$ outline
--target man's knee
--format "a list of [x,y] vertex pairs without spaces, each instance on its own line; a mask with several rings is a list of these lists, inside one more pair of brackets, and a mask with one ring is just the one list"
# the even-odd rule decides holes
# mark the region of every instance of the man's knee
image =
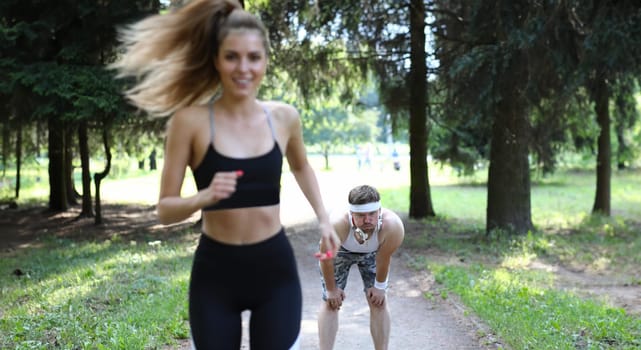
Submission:
[[369,307],[372,314],[384,313],[387,309],[387,299],[385,299],[383,303],[380,305],[373,304],[371,300],[370,301],[368,297],[367,302]]
[[335,309],[330,306],[328,302],[324,301],[323,301],[321,305],[321,310],[327,313],[329,313],[333,314],[334,313],[339,313],[337,312],[341,309]]

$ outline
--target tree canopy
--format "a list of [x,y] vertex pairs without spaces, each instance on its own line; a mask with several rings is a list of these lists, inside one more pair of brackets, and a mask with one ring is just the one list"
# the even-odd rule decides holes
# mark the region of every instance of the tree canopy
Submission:
[[[596,154],[597,183],[593,211],[609,214],[609,183],[613,140],[617,148],[614,161],[621,169],[638,157],[640,140],[637,100],[641,62],[641,5],[636,1],[524,1],[498,2],[485,0],[323,1],[248,0],[240,3],[263,19],[269,30],[272,49],[269,74],[260,96],[286,100],[302,110],[306,141],[321,145],[327,155],[336,144],[371,138],[372,127],[393,127],[394,133],[407,135],[410,146],[410,217],[421,218],[436,215],[430,199],[427,155],[463,170],[488,163],[487,230],[504,229],[523,234],[532,228],[530,205],[531,171],[538,170],[544,174],[555,170],[563,151],[587,151]],[[31,1],[5,0],[0,5],[0,119],[3,129],[2,155],[4,164],[11,156],[19,165],[23,147],[27,156],[39,152],[48,137],[50,208],[64,210],[74,193],[70,182],[74,152],[82,153],[84,167],[89,155],[106,155],[116,139],[122,151],[145,154],[161,143],[163,120],[150,121],[133,110],[120,95],[126,81],[118,80],[104,67],[117,56],[116,33],[118,26],[162,9],[160,1]],[[373,82],[377,97],[373,105],[364,102]],[[11,152],[9,140],[19,145]],[[21,138],[24,132],[38,137]],[[171,6],[180,6],[180,1],[171,1]]]

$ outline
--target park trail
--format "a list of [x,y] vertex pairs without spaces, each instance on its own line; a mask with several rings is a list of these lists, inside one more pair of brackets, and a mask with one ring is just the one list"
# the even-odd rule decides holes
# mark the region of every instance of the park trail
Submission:
[[[401,247],[392,260],[388,298],[392,321],[389,350],[449,350],[496,349],[502,346],[488,334],[487,328],[475,318],[465,313],[463,307],[452,299],[442,299],[439,295],[432,297],[434,280],[426,271],[418,271],[409,267],[412,256]],[[300,350],[318,350],[317,316],[321,300],[321,288],[318,261],[313,255],[318,249],[319,234],[314,213],[290,174],[284,172],[281,196],[281,218],[296,255],[303,292],[303,318],[301,326]],[[374,349],[369,330],[369,312],[358,270],[353,265],[345,290],[346,298],[340,311],[338,332],[334,349],[339,350],[365,350]],[[349,189],[357,185],[367,183],[360,172],[355,172],[353,176],[320,174],[318,178],[325,204],[329,211],[345,209]],[[243,340],[241,349],[249,349],[248,329],[249,312],[244,312],[243,317]],[[190,349],[187,343],[177,349],[183,350]]]

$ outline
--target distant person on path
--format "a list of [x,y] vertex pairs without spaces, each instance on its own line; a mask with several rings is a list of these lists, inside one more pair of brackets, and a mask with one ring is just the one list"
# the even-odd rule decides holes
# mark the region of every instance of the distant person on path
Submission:
[[400,160],[398,151],[397,151],[395,147],[392,152],[392,158],[394,170],[399,171],[400,171],[401,166],[400,164]]
[[355,148],[355,154],[357,158],[357,165],[359,170],[361,169],[363,160],[363,151],[360,145],[356,145]]
[[[236,0],[194,0],[168,14],[151,16],[121,31],[124,49],[123,58],[113,66],[121,75],[141,78],[126,94],[133,104],[153,115],[169,116],[157,214],[162,224],[180,223],[200,210],[202,215],[201,234],[194,258],[189,287],[189,320],[193,344],[197,350],[226,349],[241,349],[242,311],[250,310],[250,346],[252,350],[276,350],[297,349],[302,315],[302,292],[294,254],[280,219],[280,188],[283,157],[287,158],[289,168],[317,216],[325,255],[334,256],[340,243],[324,206],[315,174],[306,157],[299,114],[295,108],[285,103],[257,100],[257,93],[267,68],[269,45],[266,29],[258,18],[242,9]],[[193,196],[180,195],[187,166],[192,171],[198,190]]]
[[372,146],[369,142],[365,147],[364,152],[364,163],[367,167],[371,169],[372,165],[372,155],[373,149],[372,151]]
[[[334,259],[322,260],[319,264],[321,274],[322,294],[323,301],[320,308],[318,323],[320,350],[328,350],[333,349],[339,323],[339,311],[346,297],[344,290],[346,285],[350,268],[353,264],[357,264],[364,286],[364,290],[370,311],[370,330],[376,350],[388,349],[391,323],[386,294],[390,272],[390,266],[392,255],[402,244],[404,237],[404,226],[399,216],[392,211],[381,207],[380,194],[374,187],[363,185],[352,189],[348,194],[349,210],[332,219],[332,223],[342,243]],[[324,242],[321,242],[321,251],[325,250]]]

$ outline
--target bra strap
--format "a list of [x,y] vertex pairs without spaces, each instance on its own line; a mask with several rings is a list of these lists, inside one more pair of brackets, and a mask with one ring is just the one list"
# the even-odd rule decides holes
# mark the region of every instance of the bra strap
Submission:
[[272,136],[275,141],[276,139],[275,133],[272,122],[271,114],[268,109],[264,106],[262,106],[264,111],[267,116],[268,125],[269,125]]

